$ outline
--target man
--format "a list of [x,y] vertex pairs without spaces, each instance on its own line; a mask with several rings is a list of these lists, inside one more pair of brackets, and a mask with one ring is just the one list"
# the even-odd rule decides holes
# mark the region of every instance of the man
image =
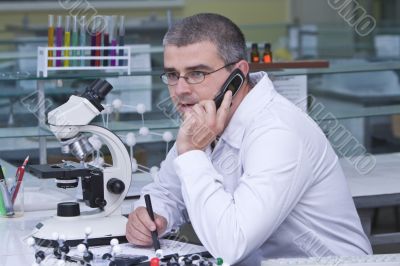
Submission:
[[[266,73],[249,74],[244,36],[238,27],[225,17],[215,14],[199,14],[184,19],[171,27],[164,38],[164,73],[161,77],[168,86],[170,94],[184,120],[181,126],[174,146],[163,163],[155,182],[142,189],[143,194],[150,194],[156,216],[154,224],[148,216],[143,199],[138,201],[127,225],[127,240],[138,245],[152,245],[151,231],[157,229],[160,236],[184,222],[182,214],[186,208],[194,229],[201,242],[213,256],[222,258],[229,263],[240,265],[260,265],[260,260],[268,258],[371,254],[371,247],[363,231],[337,157],[323,133],[312,119],[276,92]],[[230,92],[226,93],[221,106],[217,111],[213,99],[228,76],[236,67],[246,75],[246,80],[233,99]]]

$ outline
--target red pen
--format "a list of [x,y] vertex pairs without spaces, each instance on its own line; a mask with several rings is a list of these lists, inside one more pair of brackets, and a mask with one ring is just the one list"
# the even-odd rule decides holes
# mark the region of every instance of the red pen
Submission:
[[29,156],[27,156],[22,165],[23,166],[18,167],[16,174],[16,178],[17,180],[16,185],[14,190],[12,189],[14,191],[11,191],[12,195],[12,199],[11,200],[14,205],[14,203],[15,201],[19,191],[20,186],[22,182],[25,170],[25,166],[27,165],[29,158]]

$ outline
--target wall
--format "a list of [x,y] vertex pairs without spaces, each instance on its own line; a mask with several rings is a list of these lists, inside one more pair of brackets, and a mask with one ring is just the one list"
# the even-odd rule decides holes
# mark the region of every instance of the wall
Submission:
[[[281,36],[286,34],[286,25],[290,20],[290,0],[249,0],[244,2],[239,0],[184,0],[182,7],[176,7],[171,9],[172,16],[175,18],[191,15],[200,12],[213,12],[222,14],[228,17],[241,26],[249,42],[263,42],[267,41],[274,42]],[[64,14],[68,13],[60,8],[58,11],[20,11],[0,12],[0,40],[7,40],[26,35],[26,32],[14,30],[9,31],[9,26],[22,26],[24,21],[32,25],[47,25],[47,14]],[[135,8],[131,9],[98,10],[100,14],[122,14],[126,15],[128,19],[142,18],[152,16],[156,16],[165,20],[167,12],[165,8]],[[0,49],[5,48],[4,44]]]
[[201,0],[187,0],[183,13],[185,16],[194,14],[200,12],[214,12],[219,13],[228,17],[240,26],[244,33],[248,42],[269,42],[276,43],[280,36],[286,35],[287,25],[290,21],[290,0],[250,0],[246,1],[236,0]]
[[291,0],[291,10],[293,21],[297,21],[298,23],[303,25],[306,24],[317,25],[318,29],[318,52],[321,57],[327,57],[331,58],[336,57],[344,57],[351,56],[355,53],[354,34],[354,29],[347,24],[338,13],[337,11],[330,7],[327,0]]

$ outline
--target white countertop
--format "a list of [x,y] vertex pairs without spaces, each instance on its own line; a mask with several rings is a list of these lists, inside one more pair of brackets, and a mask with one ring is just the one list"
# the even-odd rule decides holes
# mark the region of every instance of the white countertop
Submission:
[[[38,179],[27,172],[24,180],[26,181],[25,192],[25,200],[27,207],[23,216],[18,218],[0,218],[0,266],[31,265],[34,259],[34,251],[25,244],[26,239],[30,234],[37,223],[55,214],[56,203],[72,195],[55,188],[54,179]],[[349,182],[349,186],[353,197],[362,196],[384,195],[387,194],[400,193],[400,153],[393,154],[375,155],[376,164],[372,171],[365,175],[358,173],[355,167],[351,163],[344,159],[340,160],[341,164]],[[139,187],[151,181],[151,176],[147,174],[135,174],[133,179],[138,187],[132,190],[139,192]],[[134,200],[125,200],[121,211],[126,214],[130,212]],[[15,173],[15,168],[6,162],[0,160],[1,165],[6,168],[6,173]]]
[[347,159],[341,158],[340,161],[344,172],[348,180],[348,183],[353,197],[368,196],[392,194],[400,193],[400,153],[393,153],[391,154],[387,154],[373,155],[376,161],[375,165],[370,172],[366,174],[362,174],[358,171],[356,166]]

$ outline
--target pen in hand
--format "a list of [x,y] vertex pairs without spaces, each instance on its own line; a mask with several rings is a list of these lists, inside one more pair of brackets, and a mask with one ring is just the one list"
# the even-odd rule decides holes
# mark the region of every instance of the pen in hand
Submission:
[[[152,221],[155,222],[155,219],[152,207],[150,196],[149,194],[146,194],[144,195],[146,206],[147,211]],[[158,249],[160,249],[160,243],[158,237],[157,229],[151,232],[153,243],[154,248],[157,252]]]

